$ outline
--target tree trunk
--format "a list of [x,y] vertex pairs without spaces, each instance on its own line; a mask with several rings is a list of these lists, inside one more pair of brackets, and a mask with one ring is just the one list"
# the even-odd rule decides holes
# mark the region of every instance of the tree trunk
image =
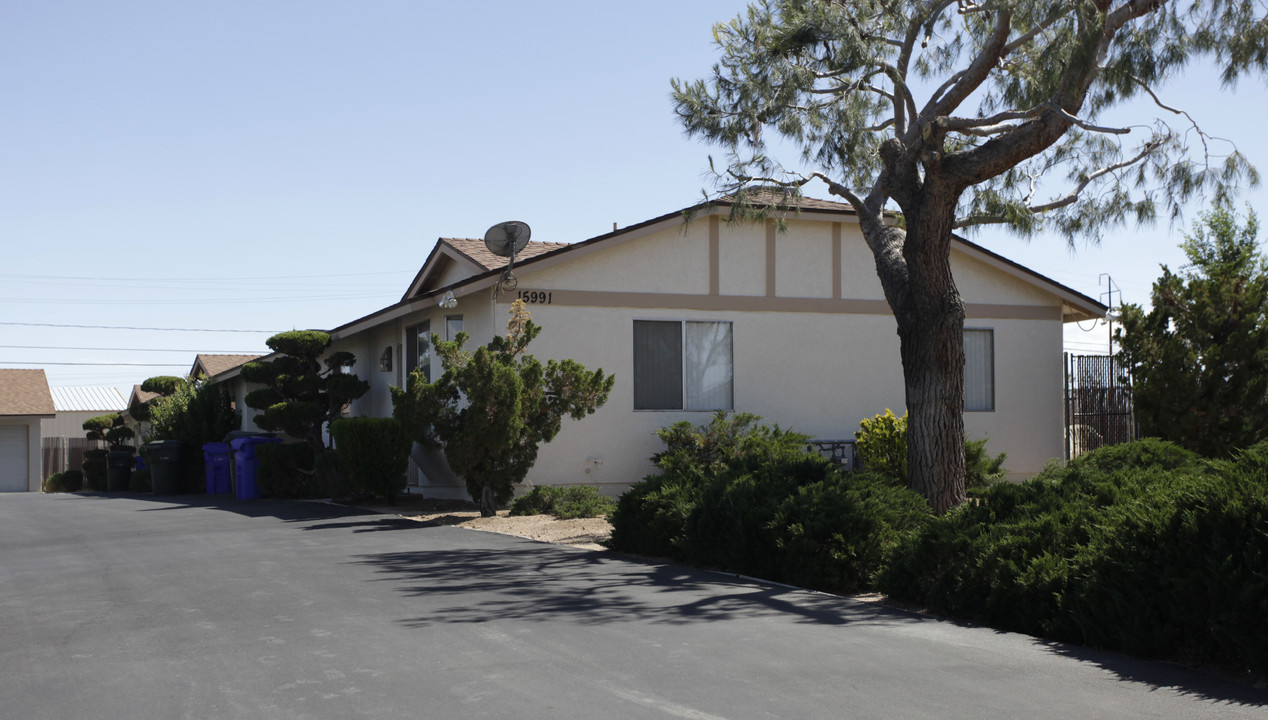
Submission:
[[964,401],[964,362],[963,333],[965,309],[951,272],[950,255],[951,228],[954,217],[954,201],[942,202],[936,190],[926,186],[921,209],[909,216],[903,252],[907,267],[906,302],[894,310],[899,330],[908,416],[908,487],[924,496],[934,511],[940,514],[966,501],[963,409]]
[[481,492],[480,510],[482,517],[492,517],[496,515],[496,495],[493,486],[487,483],[482,485]]

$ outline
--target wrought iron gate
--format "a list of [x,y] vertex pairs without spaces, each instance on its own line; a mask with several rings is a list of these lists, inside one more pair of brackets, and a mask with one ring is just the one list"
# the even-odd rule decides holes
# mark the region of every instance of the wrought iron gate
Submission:
[[1139,429],[1133,414],[1130,380],[1124,371],[1116,367],[1113,357],[1105,355],[1082,356],[1066,353],[1065,358],[1065,392],[1066,458],[1070,459],[1099,447],[1131,441],[1139,437]]

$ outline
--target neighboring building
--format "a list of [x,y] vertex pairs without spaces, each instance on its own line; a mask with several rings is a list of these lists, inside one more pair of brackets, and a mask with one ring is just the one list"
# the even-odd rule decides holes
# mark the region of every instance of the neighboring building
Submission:
[[41,423],[55,416],[55,408],[44,371],[40,369],[0,369],[0,492],[38,492],[41,488]]
[[[851,440],[860,420],[890,408],[901,414],[905,396],[896,326],[851,207],[838,203],[804,198],[781,232],[773,219],[762,224],[728,223],[730,203],[703,204],[575,244],[531,243],[514,260],[515,289],[501,290],[506,260],[486,251],[481,240],[441,238],[400,302],[332,330],[333,350],[352,351],[360,361],[353,369],[372,389],[350,407],[353,415],[388,416],[392,411],[389,387],[403,385],[407,372],[417,366],[434,377],[442,370],[428,339],[433,333],[447,339],[464,329],[477,346],[504,332],[511,301],[523,298],[543,331],[529,351],[544,360],[568,358],[615,375],[617,383],[606,405],[580,423],[565,419],[561,435],[542,448],[528,481],[540,485],[590,484],[614,495],[654,470],[649,457],[661,448],[655,430],[677,422],[707,423],[717,410],[746,411],[822,440]],[[965,240],[952,245],[952,265],[966,308],[966,428],[970,438],[990,437],[989,451],[1008,453],[1007,467],[1014,479],[1032,475],[1049,459],[1063,457],[1062,323],[1102,317],[1102,304]],[[439,457],[415,450],[411,475],[424,494],[462,497],[463,487]],[[215,377],[232,385],[240,406],[247,389],[234,369]],[[252,429],[249,411],[243,429]]]
[[242,365],[261,356],[257,355],[235,354],[198,354],[189,373],[189,378],[196,378],[200,376],[212,377]]
[[99,442],[87,440],[83,424],[90,418],[124,411],[127,407],[127,401],[119,390],[112,386],[91,386],[87,387],[54,387],[50,389],[57,416],[41,421],[43,477],[70,469],[81,469],[84,450],[105,445]]
[[142,390],[141,385],[137,384],[132,387],[127,403],[127,407],[122,413],[125,425],[133,431],[138,448],[149,432],[151,426],[143,407],[160,395],[159,394]]

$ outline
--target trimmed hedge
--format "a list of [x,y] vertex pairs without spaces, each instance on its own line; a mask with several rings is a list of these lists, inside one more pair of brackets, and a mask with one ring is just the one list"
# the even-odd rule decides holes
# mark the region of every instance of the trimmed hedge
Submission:
[[353,488],[370,495],[384,497],[390,502],[406,487],[409,455],[413,442],[407,435],[402,424],[395,418],[356,417],[337,419],[330,424],[330,430],[343,473]]
[[1097,450],[1062,467],[1053,465],[1027,483],[988,488],[979,502],[934,519],[893,547],[877,580],[879,589],[895,598],[916,602],[934,611],[995,627],[1144,656],[1220,665],[1231,670],[1268,676],[1268,444],[1261,444],[1228,461],[1206,461],[1169,443],[1149,440]]

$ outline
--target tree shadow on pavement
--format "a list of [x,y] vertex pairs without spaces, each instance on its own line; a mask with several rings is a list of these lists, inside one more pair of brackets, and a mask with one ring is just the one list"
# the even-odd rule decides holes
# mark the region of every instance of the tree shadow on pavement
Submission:
[[1035,640],[1039,644],[1054,654],[1097,666],[1126,682],[1139,683],[1158,689],[1167,689],[1178,694],[1226,704],[1256,708],[1268,707],[1268,689],[1257,687],[1214,670],[1196,669],[1169,662],[1145,660],[1122,654],[1053,641]]
[[506,537],[500,547],[485,549],[436,549],[363,556],[356,562],[376,568],[381,581],[394,583],[402,594],[422,600],[428,612],[402,622],[420,628],[450,623],[476,623],[499,619],[550,621],[565,617],[569,622],[595,624],[629,621],[687,623],[780,615],[794,617],[803,622],[832,626],[865,622],[881,623],[920,622],[923,617],[870,603],[684,567],[651,562],[610,553],[567,548]]

